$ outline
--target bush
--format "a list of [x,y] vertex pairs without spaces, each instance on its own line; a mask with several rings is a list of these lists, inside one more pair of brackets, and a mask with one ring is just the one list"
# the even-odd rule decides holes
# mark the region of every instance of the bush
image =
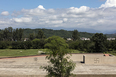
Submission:
[[41,39],[34,39],[32,42],[32,47],[35,49],[44,49],[44,46],[46,43],[44,39],[39,40]]
[[22,43],[24,44],[23,45],[25,49],[30,49],[32,45],[31,41],[26,41]]
[[7,43],[5,41],[1,41],[0,44],[0,49],[6,49],[7,47]]
[[15,42],[16,41],[12,42],[12,49],[24,49],[23,42],[19,41]]
[[27,41],[23,42],[19,41],[15,42],[16,41],[12,42],[12,49],[30,49],[32,45],[31,41]]

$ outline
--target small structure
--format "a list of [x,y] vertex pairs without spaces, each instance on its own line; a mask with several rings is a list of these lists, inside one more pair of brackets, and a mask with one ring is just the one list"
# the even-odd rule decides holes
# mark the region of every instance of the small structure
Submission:
[[67,41],[71,41],[72,39],[71,38],[67,38]]
[[90,38],[89,38],[88,38],[83,37],[79,39],[83,40],[90,40]]
[[24,38],[24,41],[28,41],[30,39],[28,38]]
[[115,40],[115,38],[108,38],[106,39],[110,41],[111,40]]
[[116,65],[116,56],[111,55],[107,54],[97,54],[93,55],[95,54],[91,54],[89,55],[83,55],[83,63],[88,64],[96,64],[94,65],[98,64],[96,65],[100,64],[105,65],[103,64],[108,65]]

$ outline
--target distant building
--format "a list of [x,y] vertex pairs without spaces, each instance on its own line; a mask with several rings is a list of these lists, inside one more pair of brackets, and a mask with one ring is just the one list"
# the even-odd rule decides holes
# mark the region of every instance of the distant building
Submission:
[[24,41],[28,41],[30,39],[28,38],[24,38]]
[[67,38],[68,41],[72,40],[72,38]]
[[90,38],[89,38],[88,38],[83,37],[79,39],[83,40],[90,40]]
[[108,38],[106,39],[110,41],[111,40],[115,40],[115,38]]

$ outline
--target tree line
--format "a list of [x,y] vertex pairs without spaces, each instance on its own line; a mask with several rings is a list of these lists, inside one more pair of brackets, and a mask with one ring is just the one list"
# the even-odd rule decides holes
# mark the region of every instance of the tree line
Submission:
[[[18,29],[12,29],[12,27],[8,27],[10,28],[5,28],[4,30],[0,31],[0,49],[4,49],[8,48],[15,49],[42,49],[46,48],[44,46],[47,42],[46,43],[47,37],[46,38],[45,34],[40,28],[38,31],[36,35],[30,33],[29,36],[29,40],[28,38],[25,42],[23,38],[22,40],[23,34],[24,29],[18,28],[20,29],[16,28]],[[106,35],[105,35],[101,33],[98,33],[94,34],[90,39],[92,40],[83,40],[85,41],[80,40],[80,33],[76,30],[75,29],[72,33],[71,38],[74,40],[67,41],[64,37],[63,40],[64,38],[66,42],[69,46],[69,49],[73,49],[82,51],[92,53],[102,53],[104,52],[116,50],[116,40],[112,41],[108,41]]]

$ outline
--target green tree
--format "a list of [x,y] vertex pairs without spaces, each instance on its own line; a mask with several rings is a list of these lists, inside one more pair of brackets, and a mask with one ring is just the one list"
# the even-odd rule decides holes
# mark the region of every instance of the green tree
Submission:
[[79,34],[77,30],[74,30],[72,34],[72,37],[74,41],[79,40]]
[[20,42],[23,35],[23,29],[21,28],[20,27],[18,33],[19,33],[18,35],[19,37]]
[[69,59],[70,58],[65,56],[70,52],[66,49],[68,48],[68,44],[66,43],[64,39],[58,36],[51,36],[53,37],[49,37],[47,40],[47,44],[45,44],[45,47],[49,48],[51,51],[49,51],[49,56],[45,57],[50,61],[50,65],[42,67],[48,72],[48,77],[69,77],[71,75],[71,71],[73,71],[75,67],[75,63],[73,63],[73,61]]
[[6,41],[0,41],[0,49],[6,49],[7,48],[7,44]]
[[16,41],[16,38],[17,34],[15,29],[14,28],[12,35],[13,33],[13,41]]
[[8,39],[8,33],[9,33],[6,27],[3,31],[3,37],[6,42]]
[[5,28],[3,31],[3,39],[6,41],[11,41],[12,39],[12,32],[13,28],[11,27],[7,27],[9,28]]
[[116,40],[112,40],[114,41],[111,41],[111,48],[112,50],[116,50]]
[[45,38],[44,32],[40,29],[38,32],[37,36],[36,37],[36,38],[41,39]]
[[1,30],[0,35],[0,41],[3,41],[3,32]]
[[30,49],[32,45],[32,42],[30,41],[27,41],[23,42],[23,44],[25,49]]
[[40,49],[40,44],[39,46],[40,42],[39,44],[40,40],[41,39],[34,39],[32,42],[32,47],[35,49]]
[[34,34],[32,33],[30,34],[29,35],[29,39],[32,40],[34,39]]
[[13,28],[11,27],[9,27],[7,28],[8,32],[8,40],[11,41],[12,41],[13,35],[12,36]]
[[94,48],[96,49],[93,49],[95,53],[96,52],[106,52],[105,42],[107,41],[107,37],[101,33],[95,33],[97,34],[93,35],[91,40],[95,43]]

